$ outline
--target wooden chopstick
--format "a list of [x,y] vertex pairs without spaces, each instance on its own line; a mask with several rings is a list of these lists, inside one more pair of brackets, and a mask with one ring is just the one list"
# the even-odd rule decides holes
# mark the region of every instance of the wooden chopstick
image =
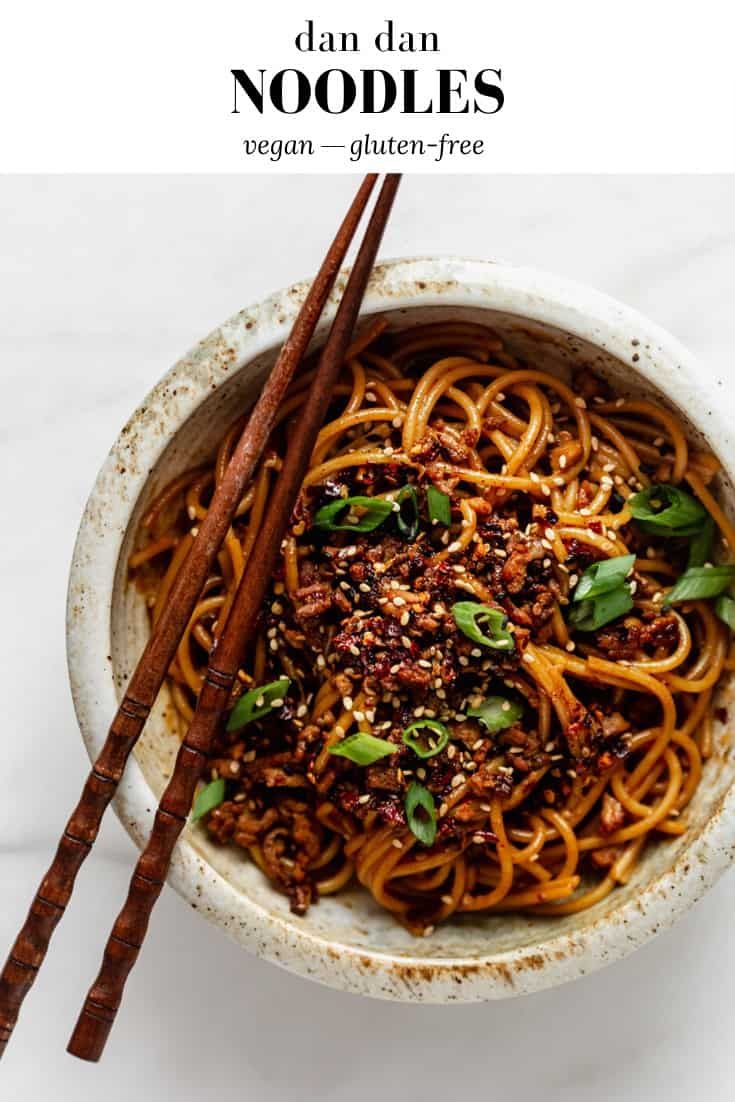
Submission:
[[198,534],[174,582],[169,598],[130,680],[103,747],[89,775],[79,801],[66,826],[53,861],[40,886],[0,976],[0,1058],[11,1035],[22,1004],[42,964],[53,932],[71,897],[77,873],[95,841],[103,814],[116,790],[128,758],[153,705],[214,560],[270,434],[280,404],[297,366],[302,360],[377,179],[377,174],[366,175],[331,245],[242,434]]
[[122,1000],[125,983],[141,948],[151,914],[166,877],[173,848],[187,820],[197,784],[202,775],[230,698],[231,690],[247,643],[251,640],[279,551],[283,535],[297,498],[347,348],[400,179],[396,174],[385,179],[320,359],[319,365],[292,437],[253,552],[236,591],[236,596],[221,634],[214,644],[192,722],[178,753],[174,770],[156,813],[149,841],[140,857],[131,880],[128,895],[107,942],[100,971],[89,992],[68,1046],[68,1052],[84,1060],[99,1060]]

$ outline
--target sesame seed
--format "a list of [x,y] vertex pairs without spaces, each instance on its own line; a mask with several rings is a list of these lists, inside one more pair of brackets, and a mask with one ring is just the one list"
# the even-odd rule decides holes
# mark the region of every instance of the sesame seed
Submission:
[[565,647],[566,651],[571,653],[572,652],[576,649],[576,644],[572,641],[570,640],[566,645]]
[[370,801],[371,796],[368,792],[368,794],[361,795],[358,799],[358,804],[364,804]]
[[559,459],[559,468],[563,470],[566,468],[568,459],[566,455],[561,455]]
[[402,615],[400,619],[400,625],[406,627],[410,620],[410,613],[406,610]]
[[398,849],[402,849],[403,845],[400,839],[395,839],[391,842],[393,846]]

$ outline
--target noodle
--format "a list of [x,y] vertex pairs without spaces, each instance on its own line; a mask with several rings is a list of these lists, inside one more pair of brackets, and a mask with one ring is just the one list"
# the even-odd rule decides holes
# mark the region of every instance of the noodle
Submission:
[[[515,360],[492,330],[470,322],[448,321],[394,333],[379,318],[352,342],[290,524],[256,637],[244,657],[232,699],[285,676],[284,700],[244,729],[221,733],[210,766],[209,778],[226,782],[226,796],[204,821],[212,839],[241,847],[289,898],[296,912],[357,882],[412,932],[422,934],[456,913],[485,912],[569,915],[593,905],[629,879],[646,845],[686,832],[685,812],[713,750],[712,701],[721,673],[735,666],[725,626],[702,598],[663,608],[664,591],[686,568],[689,541],[648,535],[635,521],[630,496],[663,481],[689,487],[733,551],[735,531],[707,485],[718,469],[715,457],[692,451],[675,416],[651,401],[617,398],[592,373],[581,373],[571,384]],[[221,630],[255,543],[274,477],[314,371],[308,364],[284,401],[268,449],[243,499],[171,666],[169,679],[179,728],[190,722],[212,642]],[[212,463],[176,478],[148,508],[130,567],[156,621],[245,423],[241,419],[227,432]],[[629,611],[593,630],[576,628],[570,615],[579,578],[592,564],[630,554],[635,558]],[[454,607],[470,600],[501,613],[511,644],[494,649],[463,630]],[[376,499],[384,508],[374,528],[360,530],[364,503],[335,514],[347,528],[315,526],[316,513],[349,497]],[[342,753],[352,736],[381,740],[381,755],[363,763]],[[448,733],[445,743],[414,746],[405,738],[414,727]],[[444,518],[431,515],[428,486],[447,504]],[[494,699],[502,717],[493,729],[481,713]],[[409,808],[410,790],[421,793],[424,819]],[[409,520],[401,519],[409,487]]]

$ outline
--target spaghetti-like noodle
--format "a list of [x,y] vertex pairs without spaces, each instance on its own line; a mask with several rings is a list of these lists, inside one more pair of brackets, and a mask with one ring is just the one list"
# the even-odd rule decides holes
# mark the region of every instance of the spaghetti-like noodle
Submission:
[[[356,880],[413,932],[424,933],[457,912],[479,911],[567,915],[592,905],[628,878],[646,843],[686,831],[686,810],[711,749],[710,702],[729,653],[729,632],[704,598],[665,607],[665,594],[686,566],[692,539],[648,532],[631,515],[631,496],[658,484],[682,485],[703,505],[732,549],[735,533],[707,487],[719,466],[711,455],[693,451],[675,416],[650,400],[617,398],[589,371],[569,383],[510,356],[492,330],[470,322],[448,321],[394,333],[377,321],[351,348],[286,537],[257,638],[244,658],[235,697],[284,676],[291,682],[253,723],[221,735],[210,771],[225,796],[204,820],[213,839],[243,847],[302,913],[309,903]],[[253,546],[288,434],[314,372],[309,369],[293,384],[266,454],[241,505],[169,672],[173,699],[180,720],[190,721],[211,645],[223,625]],[[242,421],[228,431],[213,462],[177,478],[150,507],[130,565],[156,620],[232,451]],[[592,629],[571,615],[580,579],[593,565],[635,555],[622,613]],[[380,755],[367,761],[343,755],[350,735]],[[365,498],[391,503],[369,531]],[[472,619],[479,609],[490,609],[498,634]]]

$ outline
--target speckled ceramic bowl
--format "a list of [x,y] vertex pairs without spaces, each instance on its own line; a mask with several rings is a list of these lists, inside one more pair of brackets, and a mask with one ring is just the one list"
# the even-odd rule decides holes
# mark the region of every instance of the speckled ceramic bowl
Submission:
[[[630,883],[587,912],[560,920],[467,916],[438,929],[429,939],[414,940],[359,889],[320,902],[302,919],[290,914],[287,902],[241,854],[209,844],[202,828],[187,828],[175,852],[169,881],[188,903],[247,948],[298,973],[352,992],[410,1001],[449,1002],[499,998],[560,984],[623,956],[667,926],[700,897],[732,860],[735,837],[735,764],[719,731],[716,755],[708,764],[692,806],[689,832],[680,839],[650,847]],[[126,582],[126,564],[139,518],[153,495],[175,475],[207,455],[232,419],[252,402],[306,292],[301,283],[228,320],[171,369],[138,408],[121,433],[96,482],[81,525],[71,571],[68,610],[68,654],[72,690],[82,734],[91,759],[97,755],[125,683],[148,635],[148,620],[141,599]],[[523,356],[563,374],[574,364],[590,363],[623,393],[652,393],[684,414],[695,438],[704,435],[729,472],[735,474],[735,442],[722,379],[701,369],[679,342],[632,310],[596,292],[532,270],[450,258],[392,261],[375,269],[361,315],[385,314],[400,327],[449,316],[488,322]],[[138,846],[146,839],[177,745],[163,717],[168,701],[163,693],[125,774],[114,806]],[[720,478],[719,493],[728,507],[735,502],[730,481]],[[320,341],[336,306],[332,298],[319,334]]]

